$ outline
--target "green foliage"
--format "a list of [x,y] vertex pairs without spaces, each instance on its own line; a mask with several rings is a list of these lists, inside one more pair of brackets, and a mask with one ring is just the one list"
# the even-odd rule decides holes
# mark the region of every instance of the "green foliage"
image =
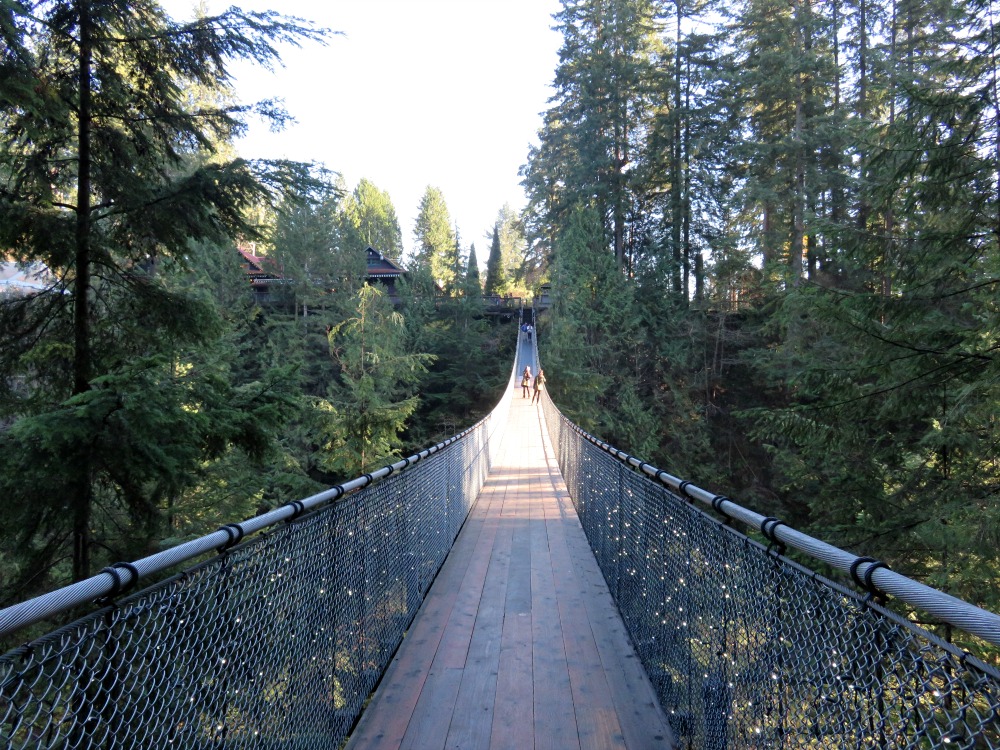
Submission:
[[[556,19],[563,38],[552,103],[522,172],[529,203],[524,220],[532,244],[526,255],[551,282],[553,306],[540,319],[543,360],[556,402],[582,426],[670,470],[849,549],[887,560],[894,568],[993,609],[999,605],[992,582],[1000,565],[996,534],[997,285],[1000,274],[997,186],[1000,182],[1000,101],[995,83],[997,34],[988,4],[947,2],[893,6],[750,0],[725,8],[713,2],[600,2],[565,0]],[[501,277],[491,255],[488,289]]]
[[502,294],[507,282],[504,271],[499,235],[499,225],[494,225],[492,237],[490,253],[488,257],[486,278],[485,285],[485,293],[489,295],[498,295]]
[[328,395],[319,408],[327,418],[324,431],[325,470],[347,477],[354,477],[396,459],[402,443],[400,437],[407,420],[417,408],[417,386],[432,357],[425,354],[413,354],[406,351],[402,316],[393,310],[386,296],[374,286],[366,285],[358,291],[356,313],[332,328],[329,333],[330,353],[337,370],[336,379],[331,382]]
[[645,0],[564,0],[561,11],[555,15],[558,29],[563,33],[564,41],[554,82],[555,94],[540,134],[540,145],[530,150],[527,164],[522,171],[534,222],[532,229],[533,237],[553,243],[578,204],[591,204],[599,214],[611,241],[611,251],[621,267],[639,239],[626,230],[639,199],[631,175],[631,167],[642,155],[644,134],[653,105],[651,82],[656,78],[656,56],[659,46],[655,3]]
[[493,231],[490,252],[487,265],[486,290],[487,294],[519,296],[524,297],[529,296],[524,277],[525,241],[521,220],[509,205],[505,204],[499,212]]
[[446,291],[453,291],[457,282],[456,269],[459,264],[457,254],[457,238],[452,228],[452,221],[443,195],[439,189],[428,185],[420,202],[414,229],[414,238],[417,243],[415,258],[415,265],[428,268],[434,281]]
[[632,307],[632,290],[607,249],[599,213],[592,208],[580,207],[571,215],[569,225],[557,244],[555,264],[553,268],[553,308],[550,341],[545,350],[545,366],[553,395],[571,418],[586,429],[596,429],[597,419],[614,411],[625,362],[624,353],[635,325]]
[[482,296],[483,292],[483,288],[481,283],[479,266],[474,243],[470,247],[466,273],[462,291],[464,296],[469,298]]
[[347,206],[340,205],[336,191],[319,203],[285,202],[275,219],[267,258],[280,273],[284,281],[273,293],[290,302],[294,313],[304,317],[317,308],[325,308],[347,299],[364,283],[365,257],[357,248],[363,247],[347,201]]
[[356,229],[362,243],[375,249],[394,261],[398,261],[402,253],[402,236],[396,212],[388,193],[379,189],[370,181],[363,178],[358,184],[349,200],[345,201],[345,212]]
[[[256,108],[227,104],[228,66],[237,59],[268,65],[278,60],[275,44],[322,37],[320,30],[273,13],[248,13],[235,9],[186,24],[172,23],[155,3],[45,1],[29,7],[4,3],[6,48],[20,53],[3,57],[7,73],[0,82],[0,175],[0,246],[18,263],[43,263],[55,276],[51,289],[37,298],[6,303],[3,315],[16,324],[1,333],[25,357],[7,360],[3,378],[11,385],[2,415],[14,423],[5,437],[21,435],[26,442],[8,442],[4,458],[13,473],[49,471],[41,489],[54,482],[61,490],[41,493],[32,485],[10,489],[35,514],[25,522],[46,541],[24,556],[46,572],[65,554],[72,556],[71,575],[78,580],[92,573],[93,559],[109,549],[107,531],[126,518],[138,525],[137,544],[145,544],[163,499],[177,493],[200,461],[214,458],[232,443],[258,454],[266,442],[263,394],[254,397],[230,385],[212,366],[196,367],[181,354],[218,339],[223,327],[212,305],[168,291],[158,273],[165,259],[185,260],[193,242],[220,243],[237,234],[253,236],[258,230],[248,218],[254,208],[285,194],[308,195],[321,185],[304,164],[212,158],[216,146],[241,133],[252,110],[279,126],[286,116],[270,102]],[[179,438],[177,446],[164,445],[164,434]],[[185,85],[200,88],[198,97],[188,96]]]
[[[542,279],[551,281],[553,306],[538,321],[543,362],[554,399],[581,426],[666,469],[974,602],[997,608],[998,539],[997,392],[1000,142],[996,31],[988,4],[943,2],[882,7],[865,3],[665,2],[661,0],[564,0],[555,22],[563,37],[551,106],[522,172],[530,206],[521,217],[505,205],[492,230],[485,293],[525,295]],[[396,309],[363,281],[365,244],[398,258],[400,232],[390,198],[365,179],[352,192],[302,165],[235,160],[228,144],[251,109],[231,103],[227,64],[237,58],[275,62],[274,44],[318,36],[313,28],[272,15],[232,11],[183,26],[170,24],[151,3],[38,3],[31,17],[20,4],[4,2],[0,19],[0,245],[17,262],[44,262],[53,273],[50,293],[0,302],[1,533],[9,540],[0,562],[12,572],[5,599],[153,546],[156,538],[180,539],[373,467],[452,434],[493,405],[509,371],[514,331],[483,317],[474,247],[464,267],[460,240],[440,190],[427,187],[414,231],[418,249]],[[287,304],[255,308],[228,238],[253,240],[286,275]],[[260,111],[279,125],[285,115],[265,102]]]

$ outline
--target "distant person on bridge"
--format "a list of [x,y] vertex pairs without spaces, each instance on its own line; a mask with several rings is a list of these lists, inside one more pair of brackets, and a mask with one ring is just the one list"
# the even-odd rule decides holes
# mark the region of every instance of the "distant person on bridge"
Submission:
[[530,367],[527,364],[522,375],[521,384],[523,393],[522,398],[529,398],[529,387],[531,383],[531,372]]
[[534,394],[532,400],[532,404],[538,401],[545,381],[544,370],[540,368],[534,380]]

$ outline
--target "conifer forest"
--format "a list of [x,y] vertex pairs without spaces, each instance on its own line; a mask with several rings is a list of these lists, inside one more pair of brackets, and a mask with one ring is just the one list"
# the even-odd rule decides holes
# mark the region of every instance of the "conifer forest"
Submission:
[[[494,226],[458,233],[441,190],[427,187],[413,227],[401,227],[389,195],[368,179],[350,186],[329,166],[238,156],[233,144],[251,116],[286,122],[280,103],[238,104],[230,84],[235,61],[275,64],[281,43],[312,44],[327,33],[304,20],[238,10],[176,23],[153,1],[0,0],[0,245],[6,261],[42,279],[32,293],[6,293],[0,305],[0,606],[20,600],[370,471],[468,427],[495,404],[510,375],[518,317],[484,315],[484,298],[551,301],[537,316],[539,350],[554,401],[579,426],[636,456],[835,545],[888,562],[892,569],[993,611],[1000,609],[1000,65],[999,10],[984,0],[739,0],[563,0],[552,22],[562,37],[551,100],[521,170],[527,207],[499,206]],[[392,292],[365,279],[368,246],[408,270]],[[248,285],[244,253],[264,259],[280,280],[263,300]],[[403,255],[404,231],[417,249]]]

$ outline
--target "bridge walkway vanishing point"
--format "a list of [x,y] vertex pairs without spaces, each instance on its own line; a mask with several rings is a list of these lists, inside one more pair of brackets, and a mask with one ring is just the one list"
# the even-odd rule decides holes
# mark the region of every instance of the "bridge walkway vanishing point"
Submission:
[[[430,448],[335,487],[129,563],[117,563],[90,578],[0,610],[0,638],[30,632],[30,640],[0,656],[0,748],[251,748],[258,750],[356,748],[652,748],[724,750],[792,747],[1000,750],[999,616],[894,572],[880,561],[842,550],[661,470],[584,432],[566,419],[544,393],[539,406],[522,398],[514,377],[495,409],[476,425]],[[947,623],[968,647],[983,647],[988,663],[886,607],[887,596],[931,622]],[[841,577],[834,580],[784,555],[785,545]],[[47,620],[88,609],[79,619],[45,633]],[[521,336],[517,371],[534,358],[533,343]],[[136,592],[132,584],[168,572]],[[758,529],[766,545],[744,533]]]
[[349,750],[368,748],[582,748],[671,748],[671,732],[652,686],[634,652],[566,490],[542,420],[542,409],[521,396],[518,384],[498,458],[463,529],[349,743]]

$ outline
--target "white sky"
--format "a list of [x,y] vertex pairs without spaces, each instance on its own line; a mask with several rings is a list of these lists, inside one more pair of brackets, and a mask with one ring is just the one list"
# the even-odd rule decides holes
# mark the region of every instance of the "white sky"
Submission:
[[[282,50],[284,67],[274,73],[240,66],[235,88],[244,102],[280,97],[297,122],[277,135],[260,126],[237,145],[243,156],[318,161],[343,175],[352,190],[363,176],[390,194],[398,215],[407,252],[413,248],[413,227],[420,198],[428,184],[441,189],[465,247],[475,241],[479,263],[484,264],[490,246],[486,238],[504,202],[519,211],[526,203],[517,172],[535,138],[549,97],[561,39],[551,28],[560,0],[213,0],[207,0],[210,13],[235,3],[247,10],[277,10],[346,34],[331,37],[326,47],[316,44]],[[165,10],[178,21],[191,17],[194,0],[160,0]]]

